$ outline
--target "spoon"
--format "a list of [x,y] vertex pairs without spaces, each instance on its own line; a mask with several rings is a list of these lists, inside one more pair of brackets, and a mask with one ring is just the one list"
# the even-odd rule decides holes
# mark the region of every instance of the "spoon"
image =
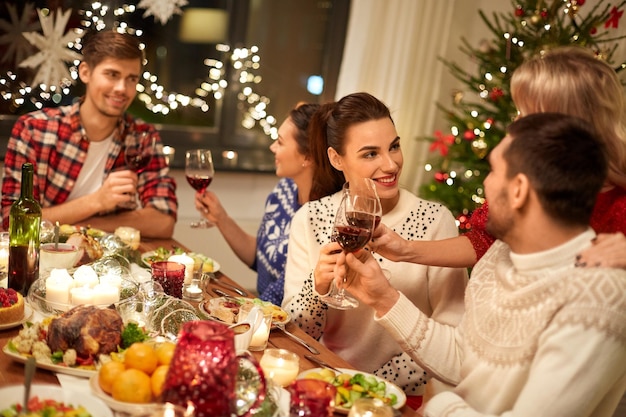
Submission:
[[36,362],[35,358],[31,356],[27,360],[25,364],[25,372],[24,389],[23,410],[21,414],[28,414],[28,404],[30,396],[31,385],[33,377],[35,372],[36,366]]
[[54,226],[54,235],[55,251],[58,251],[59,236],[60,230],[60,226],[58,221],[57,221]]
[[229,328],[236,334],[241,334],[247,332],[251,327],[252,326],[248,323],[236,323],[229,326]]

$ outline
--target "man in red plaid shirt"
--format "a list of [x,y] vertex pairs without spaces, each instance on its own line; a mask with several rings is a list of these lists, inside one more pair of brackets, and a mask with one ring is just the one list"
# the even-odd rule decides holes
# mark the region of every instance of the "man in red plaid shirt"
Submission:
[[[79,66],[79,77],[86,87],[85,95],[72,105],[55,108],[48,108],[21,116],[14,125],[6,154],[2,190],[2,210],[3,228],[8,229],[10,207],[20,194],[21,168],[23,163],[32,162],[35,168],[34,195],[43,208],[43,219],[64,224],[86,224],[110,232],[121,226],[130,226],[141,231],[142,237],[167,238],[172,236],[177,216],[176,182],[169,174],[160,136],[153,126],[142,122],[125,113],[136,95],[136,87],[141,73],[144,56],[138,40],[134,36],[108,31],[100,31],[86,39],[83,48],[83,60]],[[125,137],[137,132],[146,132],[156,138],[156,150],[147,167],[140,174],[128,169],[124,157],[126,148]],[[121,209],[138,198],[141,205],[135,209]]]

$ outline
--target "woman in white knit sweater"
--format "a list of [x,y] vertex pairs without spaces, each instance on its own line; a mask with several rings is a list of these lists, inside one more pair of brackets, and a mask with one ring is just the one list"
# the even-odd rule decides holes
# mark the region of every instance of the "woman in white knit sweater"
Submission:
[[[285,295],[283,305],[297,324],[359,370],[373,373],[401,386],[408,395],[420,395],[427,378],[424,372],[373,319],[374,311],[365,305],[349,310],[338,310],[327,307],[318,296],[327,293],[334,278],[333,267],[341,247],[330,239],[335,215],[341,199],[341,192],[314,201],[307,202],[292,219],[285,279]],[[453,216],[443,205],[423,200],[400,188],[398,184],[403,162],[400,140],[387,107],[375,97],[365,93],[356,93],[345,97],[335,103],[324,105],[312,118],[309,132],[318,169],[317,180],[323,182],[343,173],[347,182],[364,177],[374,179],[383,209],[382,222],[407,239],[440,239],[456,236],[458,232]],[[441,322],[456,326],[462,314],[464,289],[467,283],[466,269],[431,267],[408,263],[395,263],[375,254],[376,261],[391,273],[390,283],[406,294],[412,302],[429,315]]]

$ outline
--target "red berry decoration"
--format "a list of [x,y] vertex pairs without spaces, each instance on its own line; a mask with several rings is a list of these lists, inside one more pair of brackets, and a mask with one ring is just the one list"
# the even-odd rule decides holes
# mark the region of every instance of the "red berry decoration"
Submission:
[[522,7],[521,6],[517,6],[515,12],[515,16],[519,17],[523,17],[525,13]]
[[6,289],[0,288],[0,306],[3,307],[10,307],[14,304],[17,303],[18,299],[17,293],[14,289],[8,288],[10,289]]

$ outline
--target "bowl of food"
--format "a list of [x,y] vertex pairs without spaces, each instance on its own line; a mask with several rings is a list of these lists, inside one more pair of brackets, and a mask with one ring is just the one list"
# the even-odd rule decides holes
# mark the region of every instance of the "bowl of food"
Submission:
[[[78,392],[54,385],[38,384],[33,384],[31,388],[29,405],[30,415],[55,415],[59,412],[71,415],[83,416],[88,415],[96,417],[113,417],[113,412],[102,400],[91,394],[86,392]],[[17,415],[16,409],[21,406],[24,390],[24,385],[13,385],[0,388],[0,415]]]

